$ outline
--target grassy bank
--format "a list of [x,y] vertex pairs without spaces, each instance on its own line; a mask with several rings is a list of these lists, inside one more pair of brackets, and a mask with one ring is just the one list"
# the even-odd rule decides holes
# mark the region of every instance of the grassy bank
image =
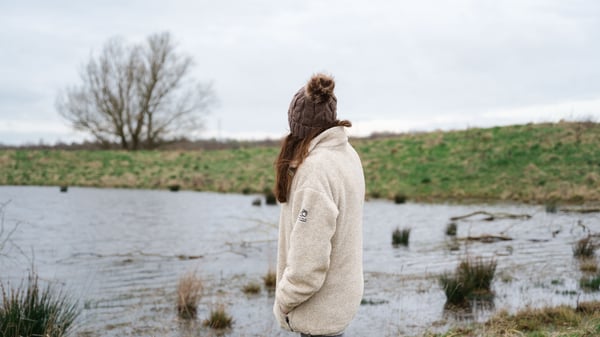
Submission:
[[600,336],[600,302],[582,302],[575,308],[564,306],[535,309],[526,309],[513,314],[502,311],[495,315],[484,324],[475,324],[467,327],[455,328],[443,334],[427,334],[426,337],[472,337],[477,336],[500,337],[514,336],[541,337],[559,336],[582,337]]
[[[368,196],[387,198],[402,194],[413,200],[512,200],[530,202],[579,202],[600,201],[600,124],[588,122],[578,123],[563,122],[554,124],[535,124],[444,132],[408,134],[370,139],[355,139],[351,141],[363,159]],[[273,163],[279,148],[243,146],[234,149],[222,150],[125,152],[121,151],[9,150],[0,150],[0,185],[59,185],[163,189],[171,185],[179,185],[183,189],[210,191],[252,193],[271,188],[274,182]]]

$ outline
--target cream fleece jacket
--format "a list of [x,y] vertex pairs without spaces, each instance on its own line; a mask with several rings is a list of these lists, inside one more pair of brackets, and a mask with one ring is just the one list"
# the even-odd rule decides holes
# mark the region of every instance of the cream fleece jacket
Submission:
[[282,327],[291,331],[315,335],[334,335],[343,332],[357,312],[362,298],[363,290],[362,241],[362,221],[365,190],[364,175],[359,157],[348,141],[344,128],[340,126],[325,130],[311,142],[308,156],[295,172],[288,201],[281,205],[279,232],[276,291],[273,311]]

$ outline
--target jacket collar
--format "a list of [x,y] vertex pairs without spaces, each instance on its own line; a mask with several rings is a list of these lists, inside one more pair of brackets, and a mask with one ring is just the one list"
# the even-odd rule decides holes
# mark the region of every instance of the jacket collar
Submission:
[[[330,128],[324,131],[312,140],[309,145],[308,153],[312,152],[316,147],[333,147],[341,145],[348,142],[348,138],[346,134],[345,128],[342,126],[338,126]],[[290,163],[290,169],[288,173],[293,176],[295,170],[298,166],[298,162],[294,161]]]
[[324,131],[312,140],[309,146],[308,152],[310,153],[312,151],[317,147],[332,147],[341,145],[348,142],[348,138],[346,134],[344,126],[337,126],[331,128]]

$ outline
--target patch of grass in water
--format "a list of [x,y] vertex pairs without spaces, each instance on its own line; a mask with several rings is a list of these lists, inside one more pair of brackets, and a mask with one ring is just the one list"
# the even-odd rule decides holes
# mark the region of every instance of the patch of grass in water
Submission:
[[198,303],[202,295],[203,286],[201,281],[195,273],[188,273],[182,277],[179,281],[177,289],[177,312],[179,317],[183,319],[191,319],[196,318]]
[[411,230],[410,228],[397,228],[393,231],[392,236],[392,245],[395,247],[400,246],[398,245],[408,246]]
[[203,325],[209,327],[213,329],[220,330],[226,329],[231,327],[233,323],[233,319],[226,311],[224,305],[217,305],[217,308],[211,310],[209,317],[203,321]]
[[491,285],[494,278],[497,264],[495,260],[484,261],[482,258],[465,258],[458,266],[454,274],[450,274],[446,273],[442,275],[438,279],[447,299],[447,303],[456,305],[465,303],[469,299],[489,299],[493,298],[493,293],[491,290]]
[[579,258],[589,258],[594,256],[595,252],[595,246],[594,244],[591,236],[588,236],[588,237],[578,240],[575,244],[573,248],[573,253],[574,257]]
[[585,276],[580,279],[580,285],[582,289],[593,291],[600,291],[600,274],[596,274],[598,275],[587,277]]
[[2,304],[0,308],[0,335],[9,337],[16,336],[36,336],[59,337],[66,336],[72,328],[79,313],[76,302],[72,300],[63,292],[57,292],[49,286],[40,289],[36,272],[30,272],[27,285],[16,288],[12,288],[0,282],[0,288],[2,292]]

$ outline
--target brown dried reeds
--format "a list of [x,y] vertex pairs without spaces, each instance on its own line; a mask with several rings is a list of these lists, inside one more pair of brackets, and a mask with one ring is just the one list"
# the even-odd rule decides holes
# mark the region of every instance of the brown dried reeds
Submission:
[[259,283],[254,282],[250,282],[243,286],[242,291],[246,294],[251,295],[260,293],[261,289],[261,287]]
[[231,316],[227,313],[223,304],[219,304],[215,309],[211,310],[210,317],[203,321],[203,325],[209,327],[213,329],[220,330],[225,329],[231,327],[233,320]]
[[177,312],[179,317],[183,319],[191,319],[196,318],[197,312],[197,307],[202,294],[203,286],[201,281],[195,272],[189,272],[180,278],[177,289]]
[[269,290],[274,290],[276,286],[276,274],[273,270],[269,269],[269,271],[263,277],[264,284],[268,291]]

